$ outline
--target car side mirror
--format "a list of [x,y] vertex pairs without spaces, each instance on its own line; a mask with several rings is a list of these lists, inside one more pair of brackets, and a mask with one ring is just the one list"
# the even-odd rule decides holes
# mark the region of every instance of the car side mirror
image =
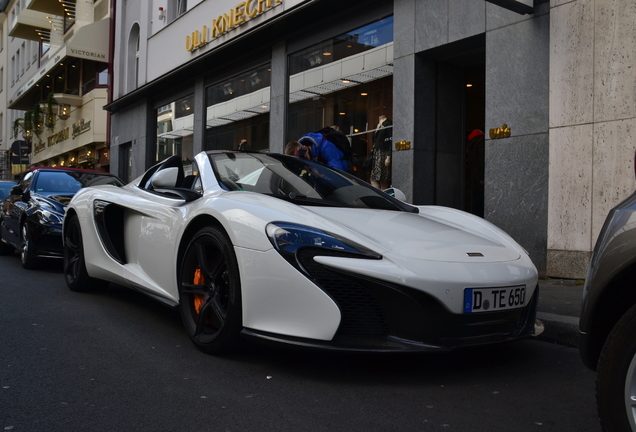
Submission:
[[18,185],[16,185],[11,188],[10,195],[22,195],[22,190],[20,186]]
[[22,194],[22,196],[21,200],[26,203],[28,203],[30,200],[30,192],[31,191],[27,190]]

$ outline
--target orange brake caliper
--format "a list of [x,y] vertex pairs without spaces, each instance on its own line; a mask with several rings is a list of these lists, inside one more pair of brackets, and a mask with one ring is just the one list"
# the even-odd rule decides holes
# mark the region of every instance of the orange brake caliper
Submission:
[[[201,308],[204,302],[204,296],[200,294],[194,294],[194,306],[197,313],[200,313]],[[195,270],[193,283],[196,285],[200,285],[204,283],[204,278],[200,268],[198,268]]]

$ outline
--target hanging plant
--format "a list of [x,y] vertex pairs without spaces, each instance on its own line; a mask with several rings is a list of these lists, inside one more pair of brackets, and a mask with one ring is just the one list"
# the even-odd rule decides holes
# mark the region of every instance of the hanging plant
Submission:
[[[30,122],[31,128],[26,130],[31,130],[38,138],[42,131],[42,110],[39,103],[35,103],[33,110],[30,113]],[[25,125],[27,122],[26,117],[29,112],[25,112]],[[26,129],[26,124],[25,127]]]
[[52,132],[54,128],[55,124],[55,115],[53,111],[53,107],[54,103],[53,93],[49,93],[46,102],[45,106],[44,121],[44,125]]

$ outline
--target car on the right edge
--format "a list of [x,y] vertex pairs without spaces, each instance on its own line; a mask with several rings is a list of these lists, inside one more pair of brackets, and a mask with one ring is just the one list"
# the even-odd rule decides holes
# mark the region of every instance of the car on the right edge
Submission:
[[609,212],[594,249],[588,270],[585,285],[579,325],[580,335],[580,354],[585,365],[596,372],[596,396],[599,418],[604,431],[629,431],[636,432],[636,191]]

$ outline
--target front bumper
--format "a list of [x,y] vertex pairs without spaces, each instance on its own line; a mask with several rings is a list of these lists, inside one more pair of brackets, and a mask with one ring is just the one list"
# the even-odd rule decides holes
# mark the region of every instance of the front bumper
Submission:
[[247,336],[271,342],[281,342],[298,346],[337,350],[358,351],[446,351],[457,348],[498,343],[520,339],[533,334],[538,300],[538,285],[528,304],[523,308],[494,312],[470,314],[452,314],[434,297],[416,289],[334,269],[320,264],[313,260],[313,256],[309,253],[299,257],[301,264],[317,285],[332,298],[340,310],[342,319],[336,333],[330,342],[284,336],[250,329],[242,331]]

